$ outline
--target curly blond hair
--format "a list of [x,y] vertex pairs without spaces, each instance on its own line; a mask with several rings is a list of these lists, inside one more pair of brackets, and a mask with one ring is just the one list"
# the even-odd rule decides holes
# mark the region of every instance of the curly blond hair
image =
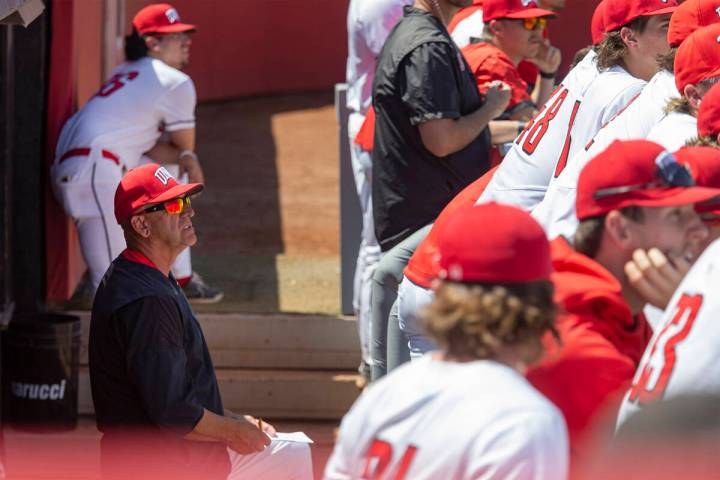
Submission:
[[698,136],[690,139],[686,142],[685,146],[698,147],[705,147],[720,148],[720,144],[718,144],[716,137],[708,136],[702,137]]
[[444,282],[437,292],[434,301],[420,312],[427,332],[441,348],[453,355],[466,356],[481,359],[492,359],[501,346],[519,346],[524,347],[525,362],[534,363],[542,354],[541,339],[548,330],[558,337],[555,328],[556,307],[553,301],[554,286],[549,280],[518,284],[468,284],[452,282]]

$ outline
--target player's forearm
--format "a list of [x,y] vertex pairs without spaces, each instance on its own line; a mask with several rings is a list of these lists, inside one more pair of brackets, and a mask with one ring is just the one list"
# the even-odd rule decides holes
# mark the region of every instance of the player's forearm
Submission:
[[494,113],[490,107],[484,106],[470,114],[456,119],[444,119],[428,121],[418,126],[423,143],[430,152],[439,157],[444,157],[463,149],[478,137],[489,124],[493,117]]
[[169,139],[171,143],[181,151],[186,150],[194,151],[195,147],[195,137],[196,137],[194,128],[189,128],[169,132]]
[[524,127],[525,123],[513,120],[495,120],[490,123],[490,130],[493,144],[496,145],[514,141]]
[[200,441],[208,441],[225,442],[228,436],[227,433],[231,420],[216,414],[204,408],[203,415],[192,431],[185,436],[186,439]]
[[536,105],[540,106],[544,104],[550,97],[552,93],[555,88],[555,82],[556,80],[554,76],[551,78],[545,78],[539,73],[537,80],[534,91],[531,96]]
[[161,164],[177,164],[180,151],[176,146],[165,142],[158,142],[152,149],[145,153],[145,155],[151,158],[155,162]]

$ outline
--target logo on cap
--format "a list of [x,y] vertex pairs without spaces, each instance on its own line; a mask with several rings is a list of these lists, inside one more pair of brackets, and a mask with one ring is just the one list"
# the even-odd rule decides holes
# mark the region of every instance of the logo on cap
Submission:
[[536,0],[521,0],[522,5],[523,7],[527,7],[531,5],[531,4],[536,6],[537,5]]
[[156,171],[154,175],[163,185],[167,185],[169,180],[169,179],[173,178],[171,174],[163,167],[159,167]]
[[716,14],[720,17],[720,7],[717,7],[715,10]]
[[165,13],[166,16],[169,22],[172,24],[180,21],[180,17],[176,9],[174,8],[169,8]]

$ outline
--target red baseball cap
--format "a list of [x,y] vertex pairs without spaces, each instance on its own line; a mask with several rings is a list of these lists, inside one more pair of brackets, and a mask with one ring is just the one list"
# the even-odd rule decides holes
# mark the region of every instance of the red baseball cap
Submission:
[[604,0],[599,2],[596,7],[591,20],[591,34],[592,44],[595,45],[599,44],[603,39],[606,31],[605,26]]
[[699,29],[691,34],[679,47],[675,57],[674,66],[676,87],[682,96],[685,86],[695,84],[712,77],[720,76],[720,22]]
[[179,184],[165,168],[155,163],[151,163],[130,170],[123,178],[116,190],[114,200],[114,209],[117,222],[121,224],[132,216],[134,212],[145,206],[161,203],[190,194],[198,193],[203,190],[204,185],[199,183],[185,184]]
[[483,0],[483,21],[488,22],[492,20],[504,18],[517,19],[551,16],[555,16],[557,14],[550,10],[539,8],[536,0]]
[[[678,161],[689,168],[697,184],[702,187],[716,188],[720,188],[720,150],[712,147],[683,147],[674,154]],[[715,201],[711,201],[696,205],[695,209],[700,213],[710,213],[716,216],[720,216],[720,203]]]
[[134,28],[141,36],[150,33],[164,33],[187,32],[196,30],[196,25],[182,23],[179,15],[176,9],[172,5],[165,3],[160,4],[152,4],[145,7],[138,12],[133,19],[132,24]]
[[492,202],[479,205],[470,205],[457,209],[437,233],[439,277],[445,280],[458,282],[515,283],[549,279],[552,270],[549,244],[544,230],[528,213],[515,207]]
[[605,28],[605,33],[619,29],[639,17],[644,16],[652,16],[666,14],[674,12],[678,5],[677,0],[604,0]]
[[720,22],[720,0],[687,0],[679,6],[672,15],[668,28],[668,42],[671,47],[677,47],[692,33],[701,27]]
[[629,206],[660,207],[700,203],[713,199],[720,195],[720,188],[698,187],[689,170],[677,161],[673,155],[658,144],[645,140],[614,141],[606,150],[590,160],[580,174],[577,187],[576,208],[576,215],[579,221]]
[[699,106],[697,119],[698,133],[700,137],[711,137],[716,138],[720,132],[720,83],[712,86],[702,99]]

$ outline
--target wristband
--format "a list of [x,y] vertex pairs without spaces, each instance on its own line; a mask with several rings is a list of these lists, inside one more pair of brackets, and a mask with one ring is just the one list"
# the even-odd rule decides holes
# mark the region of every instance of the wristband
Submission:
[[178,158],[180,158],[184,156],[188,156],[192,157],[195,161],[198,161],[198,159],[197,155],[193,151],[189,149],[184,149],[186,150],[182,150],[179,155]]
[[557,76],[556,75],[557,72],[548,73],[541,71],[539,71],[540,77],[544,79],[553,79]]

